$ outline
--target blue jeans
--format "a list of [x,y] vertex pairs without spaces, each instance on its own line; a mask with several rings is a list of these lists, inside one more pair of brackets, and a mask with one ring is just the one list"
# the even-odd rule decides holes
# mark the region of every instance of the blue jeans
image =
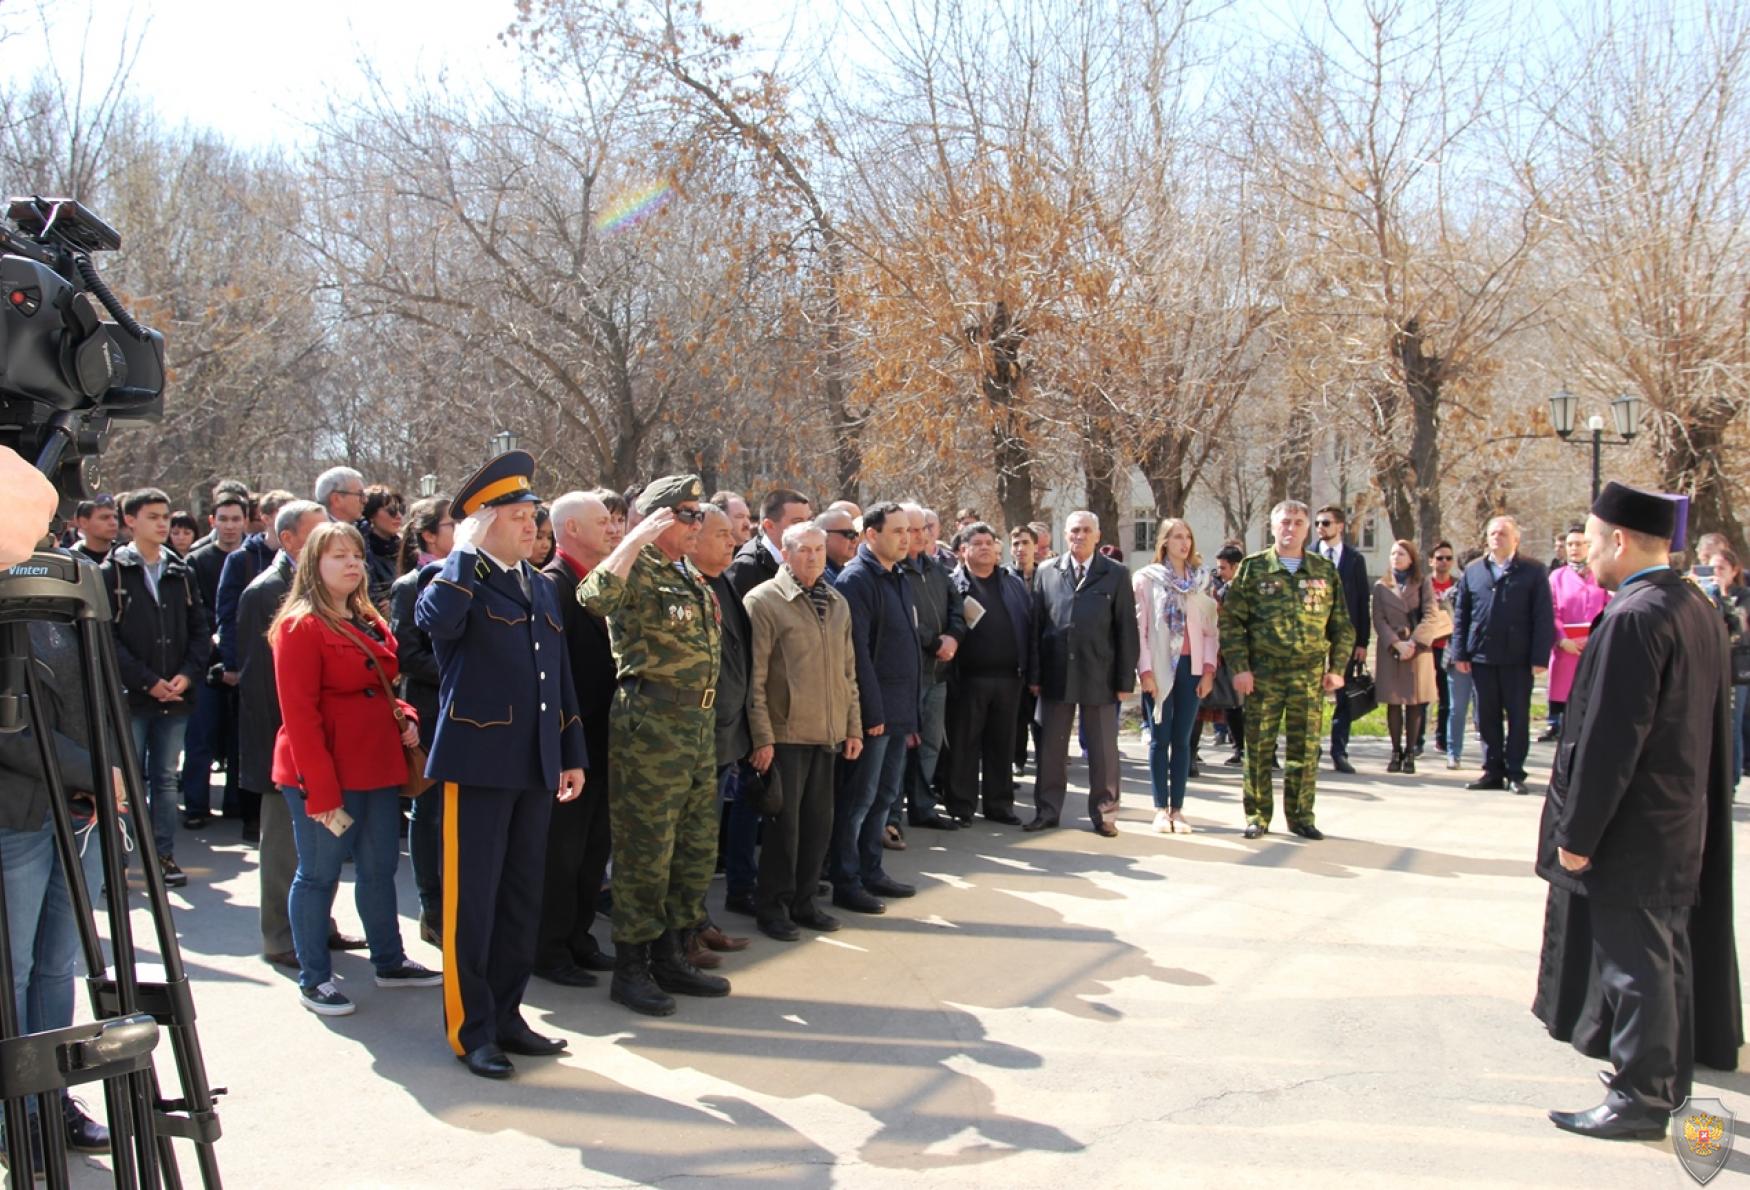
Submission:
[[68,884],[56,852],[52,823],[36,831],[0,830],[0,870],[3,874],[15,1004],[21,1033],[33,1033],[66,1027],[73,1023],[75,967],[81,950]]
[[183,808],[187,814],[210,813],[211,766],[221,728],[222,708],[220,691],[200,682],[194,692],[194,710],[187,720],[184,743],[184,759],[180,777]]
[[1467,719],[1470,713],[1473,691],[1473,680],[1471,675],[1452,668],[1447,671],[1447,697],[1446,704],[1447,718],[1445,730],[1448,756],[1456,763],[1462,760],[1465,739],[1467,734]]
[[188,716],[147,711],[132,714],[132,731],[135,749],[145,783],[153,833],[157,851],[161,859],[173,859],[175,831],[180,793],[179,763],[188,724]]
[[884,850],[883,841],[890,808],[900,791],[907,754],[904,734],[886,734],[864,738],[862,755],[853,763],[836,795],[829,877],[837,893],[844,894],[860,890],[865,879],[886,877],[882,865]]
[[1182,654],[1178,659],[1172,688],[1160,708],[1159,722],[1155,722],[1156,701],[1152,695],[1142,694],[1142,705],[1145,722],[1152,724],[1149,740],[1149,761],[1153,798],[1156,808],[1182,809],[1188,779],[1191,757],[1191,740],[1195,730],[1200,702],[1196,692],[1197,678],[1191,674],[1191,657]]
[[343,791],[343,807],[355,822],[339,837],[307,815],[304,796],[292,787],[282,789],[289,809],[299,859],[288,897],[288,916],[301,970],[299,984],[309,989],[332,979],[332,965],[328,946],[330,918],[344,858],[354,859],[355,901],[370,947],[370,961],[379,972],[394,969],[405,961],[397,913],[395,875],[399,854],[399,801],[397,790]]

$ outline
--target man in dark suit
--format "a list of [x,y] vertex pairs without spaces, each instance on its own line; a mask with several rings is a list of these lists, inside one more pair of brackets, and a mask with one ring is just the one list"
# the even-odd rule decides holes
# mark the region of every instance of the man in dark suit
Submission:
[[[211,763],[216,752],[226,758],[223,809],[228,816],[239,813],[237,738],[238,700],[231,684],[212,685],[203,679],[193,692],[195,708],[186,732],[181,777],[185,828],[192,830],[204,829],[210,817]],[[208,519],[212,532],[206,540],[189,551],[187,561],[201,594],[211,636],[216,646],[218,625],[217,595],[222,569],[229,555],[242,547],[251,503],[246,492],[221,488],[214,493],[214,507]]]
[[587,754],[556,591],[551,580],[527,565],[535,543],[534,459],[524,451],[511,451],[489,462],[461,488],[451,511],[458,519],[452,551],[416,601],[415,620],[433,640],[440,669],[440,714],[426,775],[444,782],[444,1019],[449,1045],[473,1075],[504,1079],[515,1073],[506,1052],[538,1056],[558,1053],[566,1043],[534,1033],[520,1014],[521,1001],[536,958],[548,833],[554,801],[571,802],[583,792]]
[[954,662],[953,692],[947,703],[950,770],[948,809],[960,824],[969,825],[981,799],[986,819],[1005,825],[1021,825],[1013,809],[1013,760],[1019,699],[1030,669],[1034,640],[1031,596],[1024,581],[1000,565],[1000,547],[994,528],[979,520],[961,530],[964,563],[949,576],[961,598],[965,632]]
[[1078,708],[1085,728],[1090,774],[1089,815],[1096,833],[1114,838],[1119,797],[1118,705],[1134,689],[1140,644],[1130,576],[1125,566],[1097,553],[1101,529],[1093,513],[1077,510],[1065,521],[1069,551],[1037,569],[1033,586],[1033,626],[1037,637],[1029,683],[1041,702],[1042,734],[1033,819],[1023,829],[1035,831],[1058,826],[1067,789],[1068,749]]
[[[1345,542],[1346,516],[1344,510],[1334,505],[1326,505],[1315,513],[1314,526],[1319,539],[1314,551],[1337,567],[1349,618],[1355,634],[1351,665],[1364,664],[1371,637],[1371,591],[1364,557]],[[1330,750],[1332,766],[1336,772],[1355,773],[1348,757],[1351,723],[1347,700],[1340,696],[1334,702],[1330,733]]]
[[226,662],[238,672],[239,716],[239,789],[252,795],[260,806],[258,872],[260,888],[259,909],[263,954],[268,961],[294,970],[298,968],[288,916],[288,897],[297,862],[293,828],[285,799],[275,794],[271,773],[274,744],[281,720],[272,653],[265,634],[290,589],[298,555],[311,532],[328,519],[324,510],[312,501],[293,500],[282,505],[276,514],[272,533],[280,547],[269,566],[246,586],[237,601],[232,656]]
[[[1512,516],[1497,516],[1487,524],[1487,553],[1463,571],[1454,603],[1454,632],[1449,646],[1453,667],[1472,676],[1484,747],[1483,775],[1466,787],[1473,790],[1511,789],[1515,794],[1527,794],[1525,762],[1530,745],[1530,706],[1535,676],[1543,673],[1554,642],[1554,613],[1546,566],[1517,552],[1521,533]],[[1503,714],[1507,722],[1503,739]]]
[[783,532],[792,525],[810,520],[812,515],[807,497],[792,489],[778,488],[768,492],[762,503],[762,517],[758,532],[737,550],[733,560],[723,573],[738,600],[742,600],[751,589],[775,576],[782,564],[781,544]]
[[[1554,888],[1585,900],[1610,1038],[1611,1073],[1604,1103],[1584,1112],[1549,1112],[1557,1127],[1588,1136],[1611,1139],[1657,1139],[1665,1135],[1669,1116],[1690,1094],[1697,1045],[1696,1012],[1729,1016],[1724,1056],[1734,1064],[1742,1035],[1734,945],[1731,936],[1732,729],[1729,648],[1721,618],[1706,596],[1670,568],[1668,551],[1676,520],[1675,505],[1660,495],[1612,483],[1599,495],[1586,525],[1591,567],[1601,586],[1617,595],[1595,621],[1568,702],[1542,821],[1537,870]],[[1726,925],[1691,954],[1692,918],[1701,906]]]
[[614,694],[616,669],[605,621],[584,608],[576,598],[576,587],[618,544],[624,532],[597,493],[571,492],[555,500],[550,510],[557,551],[543,571],[554,583],[565,631],[565,641],[589,760],[583,794],[573,801],[554,805],[548,842],[540,927],[534,974],[549,981],[572,986],[595,986],[595,972],[613,971],[613,958],[605,953],[591,931],[611,849],[608,807],[608,722]]

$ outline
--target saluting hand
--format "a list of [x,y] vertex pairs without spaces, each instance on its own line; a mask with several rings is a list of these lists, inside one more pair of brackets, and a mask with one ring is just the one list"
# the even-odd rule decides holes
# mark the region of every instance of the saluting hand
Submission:
[[557,794],[557,800],[563,803],[573,801],[581,795],[585,782],[585,773],[582,768],[562,770],[560,784]]
[[477,548],[497,517],[497,507],[485,507],[467,517],[455,527],[453,539],[453,547],[458,549]]

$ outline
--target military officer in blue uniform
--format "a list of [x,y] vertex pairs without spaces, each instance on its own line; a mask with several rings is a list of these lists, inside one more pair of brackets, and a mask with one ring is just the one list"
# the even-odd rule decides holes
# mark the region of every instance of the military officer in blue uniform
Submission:
[[453,550],[416,600],[415,622],[431,637],[440,673],[439,714],[426,775],[443,783],[443,882],[444,1018],[448,1042],[473,1074],[503,1079],[515,1072],[506,1054],[545,1055],[564,1049],[564,1040],[538,1036],[522,1018],[519,1006],[536,957],[548,825],[554,799],[569,801],[581,794],[587,757],[553,582],[527,564],[535,543],[534,459],[526,452],[513,451],[493,459],[460,488],[451,513],[458,523]]

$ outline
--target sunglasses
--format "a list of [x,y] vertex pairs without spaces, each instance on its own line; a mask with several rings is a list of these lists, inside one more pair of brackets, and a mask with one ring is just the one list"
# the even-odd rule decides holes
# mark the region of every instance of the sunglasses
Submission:
[[860,535],[854,530],[827,530],[828,534],[832,535],[836,535],[848,540],[854,541],[858,539]]
[[1338,523],[1330,519],[1326,518],[1324,519],[1319,519],[1314,523],[1319,527],[1328,527]]
[[396,504],[388,504],[383,506],[382,511],[391,516],[396,517],[400,517],[404,515],[404,506]]
[[1453,555],[1450,554],[1444,555],[1437,554],[1433,556],[1433,561],[1447,561],[1449,562],[1453,560]]
[[682,509],[678,508],[674,510],[675,520],[683,524],[700,524],[705,518],[705,513],[699,509]]

